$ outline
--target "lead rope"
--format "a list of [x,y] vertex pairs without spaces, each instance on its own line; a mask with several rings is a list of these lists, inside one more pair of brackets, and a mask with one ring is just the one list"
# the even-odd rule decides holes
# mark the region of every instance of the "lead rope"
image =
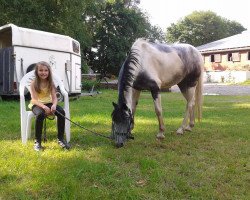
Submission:
[[106,136],[101,134],[88,129],[77,123],[71,120],[59,112],[60,111],[55,110],[55,112],[56,112],[63,117],[75,125],[81,128],[94,134],[98,136],[105,137],[103,138],[111,139],[111,137],[110,136]]

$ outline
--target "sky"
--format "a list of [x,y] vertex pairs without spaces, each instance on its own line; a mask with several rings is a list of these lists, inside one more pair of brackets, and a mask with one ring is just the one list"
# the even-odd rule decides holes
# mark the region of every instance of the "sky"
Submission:
[[167,27],[171,25],[171,23],[177,23],[177,21],[192,13],[194,11],[207,11],[209,10],[215,12],[216,14],[229,20],[233,20],[238,22],[250,31],[250,0],[234,0],[236,1],[230,0],[140,0],[140,7],[144,11],[148,13],[150,18],[151,24],[160,26],[164,32]]

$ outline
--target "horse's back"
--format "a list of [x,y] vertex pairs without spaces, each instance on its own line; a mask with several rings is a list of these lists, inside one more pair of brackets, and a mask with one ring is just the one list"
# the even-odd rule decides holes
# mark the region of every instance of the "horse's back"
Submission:
[[131,50],[137,53],[140,61],[143,73],[146,73],[149,78],[156,80],[157,84],[160,88],[165,87],[170,87],[181,82],[187,75],[190,78],[199,76],[201,68],[201,63],[202,61],[200,53],[192,45],[186,44],[179,44],[171,45],[156,43],[152,43],[142,39],[138,39],[132,46]]
[[182,64],[182,62],[178,54],[175,50],[175,49],[168,45],[149,42],[143,39],[138,39],[132,46],[132,51],[136,52],[138,56],[138,60],[139,60],[143,68],[143,70],[154,70],[164,72],[164,70],[170,70],[167,68],[172,68],[174,64],[175,66],[175,70],[179,71],[178,70],[178,68],[180,68]]
[[168,59],[168,63],[176,57],[172,56],[177,54],[180,59],[187,68],[193,68],[189,65],[199,64],[200,66],[203,63],[201,53],[193,46],[189,44],[184,43],[176,44],[171,44],[171,45],[160,43],[152,43],[144,39],[137,39],[132,46],[132,49],[135,49],[135,51],[139,52],[140,56],[143,56],[143,54],[147,54],[147,56],[152,55],[150,56],[160,59],[158,60],[164,59]]

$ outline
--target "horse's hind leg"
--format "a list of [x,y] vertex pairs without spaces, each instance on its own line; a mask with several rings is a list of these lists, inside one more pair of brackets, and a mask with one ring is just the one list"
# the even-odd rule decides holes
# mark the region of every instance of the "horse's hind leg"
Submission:
[[[192,88],[188,88],[184,91],[182,91],[182,93],[186,100],[187,101],[185,114],[181,127],[176,131],[178,135],[179,134],[183,134],[185,130],[190,131],[192,130],[192,127],[194,127],[195,117],[194,113],[195,99],[195,88],[197,87],[190,87]],[[189,125],[188,122],[188,118],[189,120]]]
[[157,116],[159,124],[159,131],[156,137],[159,139],[163,139],[165,138],[164,134],[165,128],[163,120],[162,110],[161,101],[161,97],[160,93],[157,93],[151,92],[154,100],[155,112]]

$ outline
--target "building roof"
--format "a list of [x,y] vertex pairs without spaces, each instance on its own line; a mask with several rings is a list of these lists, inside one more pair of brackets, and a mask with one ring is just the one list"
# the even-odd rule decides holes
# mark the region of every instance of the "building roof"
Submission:
[[209,43],[199,46],[197,48],[201,53],[218,52],[235,50],[244,49],[250,49],[250,31],[244,31],[240,34],[235,35],[222,39]]

